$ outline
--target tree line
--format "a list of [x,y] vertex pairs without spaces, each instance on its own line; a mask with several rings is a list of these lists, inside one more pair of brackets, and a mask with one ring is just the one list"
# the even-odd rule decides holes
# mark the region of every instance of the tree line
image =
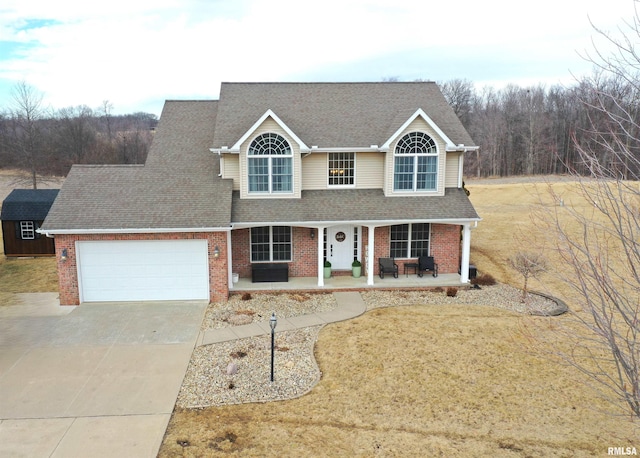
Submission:
[[18,169],[29,176],[24,178],[33,188],[37,188],[37,176],[65,176],[73,164],[139,164],[145,162],[157,120],[155,115],[141,112],[124,115],[112,115],[113,106],[106,100],[99,108],[93,109],[84,105],[55,110],[42,107],[42,97],[28,84],[21,82],[14,87],[12,106],[0,111],[0,168]]
[[[595,71],[593,76],[584,78],[570,87],[541,85],[526,87],[510,85],[498,90],[490,86],[478,90],[470,80],[456,79],[439,84],[445,97],[478,146],[479,150],[466,156],[465,170],[467,175],[477,177],[571,173],[588,174],[589,168],[579,153],[580,148],[594,151],[601,163],[625,178],[638,172],[627,162],[621,163],[616,151],[626,148],[638,158],[638,131],[627,132],[616,116],[638,116],[640,93],[634,83],[619,75]],[[27,83],[20,83],[14,89],[13,106],[0,113],[0,168],[16,168],[29,172],[34,187],[36,175],[66,175],[72,164],[94,163],[107,164],[144,164],[157,120],[154,114],[138,113],[116,116],[111,113],[113,107],[107,100],[96,110],[83,105],[56,110],[43,110],[40,96]]]
[[[640,98],[637,84],[620,75],[595,71],[593,76],[583,78],[570,87],[557,85],[549,87],[541,85],[526,87],[509,85],[502,89],[486,87],[478,91],[470,81],[458,79],[439,84],[442,92],[480,149],[465,158],[465,173],[476,177],[573,173],[588,174],[590,169],[579,152],[583,148],[594,152],[598,160],[614,174],[622,174],[624,179],[638,172],[631,163],[615,152],[626,149],[639,158],[636,124],[621,122],[630,114],[637,120]],[[627,131],[630,124],[633,130]]]

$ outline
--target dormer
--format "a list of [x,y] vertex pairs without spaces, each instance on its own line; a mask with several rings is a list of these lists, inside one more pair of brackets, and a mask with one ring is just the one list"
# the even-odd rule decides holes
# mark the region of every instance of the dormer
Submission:
[[425,196],[429,195],[440,196],[444,195],[447,165],[447,152],[456,150],[456,146],[449,138],[422,109],[418,109],[414,114],[407,119],[381,147],[387,153],[385,161],[385,182],[384,191],[386,196]]
[[[234,178],[234,189],[239,189],[241,199],[260,198],[300,198],[302,186],[301,179],[301,152],[310,150],[305,144],[270,108],[230,147],[212,150],[221,154],[221,172],[223,177]],[[225,155],[237,155],[237,160],[232,160],[225,164]],[[237,174],[229,171],[233,168],[237,163]]]

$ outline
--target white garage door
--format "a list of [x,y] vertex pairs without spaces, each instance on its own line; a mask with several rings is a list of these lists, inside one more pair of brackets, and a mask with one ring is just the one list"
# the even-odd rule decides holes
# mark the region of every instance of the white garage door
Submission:
[[209,298],[208,252],[206,240],[169,240],[165,241],[111,241],[77,242],[78,272],[81,302],[107,301],[204,300]]

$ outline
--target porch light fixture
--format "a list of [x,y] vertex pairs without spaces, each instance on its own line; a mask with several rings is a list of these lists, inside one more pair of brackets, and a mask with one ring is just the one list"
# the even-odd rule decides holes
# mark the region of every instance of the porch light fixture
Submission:
[[220,255],[220,250],[218,246],[217,245],[214,247],[213,254],[214,258],[218,258]]
[[275,339],[275,329],[277,325],[277,319],[274,311],[270,319],[271,337],[271,364],[270,381],[273,382],[274,380],[274,361]]
[[68,257],[68,252],[66,248],[63,248],[61,254],[61,261],[66,261]]
[[311,228],[310,231],[310,237],[313,241],[315,237],[315,232],[314,228]]

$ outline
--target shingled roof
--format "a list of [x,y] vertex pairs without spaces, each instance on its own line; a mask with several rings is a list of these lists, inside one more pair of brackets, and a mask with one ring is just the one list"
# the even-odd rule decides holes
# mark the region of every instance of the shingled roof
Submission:
[[219,113],[213,147],[233,146],[269,108],[308,146],[329,147],[369,147],[373,145],[383,145],[418,109],[422,109],[449,137],[455,145],[475,146],[473,142],[442,94],[435,82],[403,82],[381,83],[223,83],[221,87]]
[[15,189],[6,197],[2,204],[2,208],[0,212],[0,220],[7,221],[23,221],[28,220],[37,221],[41,221],[45,219],[58,193],[59,189]]
[[157,229],[181,229],[186,230],[229,227],[231,219],[231,199],[232,181],[219,179],[219,161],[208,149],[211,144],[217,106],[217,101],[170,101],[165,104],[159,125],[145,166],[78,165],[72,168],[42,228],[45,231]]
[[443,197],[385,197],[382,190],[338,190],[302,191],[302,199],[239,199],[239,193],[232,190],[232,181],[219,178],[219,159],[209,149],[235,144],[270,108],[307,146],[332,147],[369,147],[373,144],[383,145],[419,108],[423,110],[454,143],[473,147],[473,142],[442,95],[436,83],[223,83],[219,101],[166,101],[145,166],[79,165],[72,168],[42,227],[43,231],[60,232],[109,231],[204,230],[230,227],[234,224],[283,223],[333,221],[401,221],[424,220],[457,221],[479,219],[463,190],[447,189]]
[[447,188],[444,196],[385,197],[381,189],[351,189],[302,191],[302,199],[240,199],[239,191],[234,191],[232,218],[235,224],[255,225],[261,223],[279,223],[283,225],[298,222],[307,223],[338,222],[378,222],[382,223],[392,221],[401,222],[422,221],[426,220],[448,222],[476,220],[480,219],[463,189]]

